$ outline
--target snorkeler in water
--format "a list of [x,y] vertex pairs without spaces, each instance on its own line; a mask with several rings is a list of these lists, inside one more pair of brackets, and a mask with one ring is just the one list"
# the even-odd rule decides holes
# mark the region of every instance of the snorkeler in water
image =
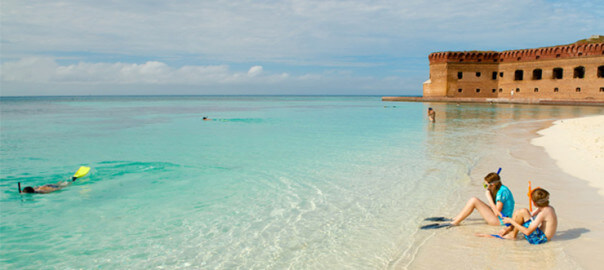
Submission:
[[19,193],[37,193],[44,194],[53,192],[64,188],[72,184],[76,180],[81,177],[85,176],[90,171],[90,167],[81,166],[71,179],[71,181],[61,181],[55,184],[46,184],[46,185],[31,187],[33,186],[28,186],[22,189],[21,188],[21,184],[19,181],[18,185]]

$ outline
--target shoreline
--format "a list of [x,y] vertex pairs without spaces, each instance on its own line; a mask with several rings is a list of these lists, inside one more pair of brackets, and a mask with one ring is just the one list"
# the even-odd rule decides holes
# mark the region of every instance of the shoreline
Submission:
[[[598,258],[601,241],[604,241],[604,225],[601,221],[601,211],[604,207],[604,199],[588,180],[578,178],[564,171],[548,153],[544,147],[532,144],[533,140],[540,138],[541,132],[555,126],[556,120],[544,120],[513,124],[505,128],[496,136],[504,138],[503,143],[496,145],[491,154],[482,158],[470,174],[473,184],[460,193],[461,200],[453,203],[445,212],[450,216],[454,216],[470,197],[475,196],[482,199],[482,191],[478,184],[487,172],[492,171],[494,163],[503,168],[502,175],[502,182],[513,191],[517,209],[528,207],[527,187],[528,181],[532,181],[533,187],[541,186],[552,193],[551,202],[558,215],[559,227],[553,240],[545,245],[531,246],[520,235],[516,241],[504,241],[496,239],[474,237],[474,233],[495,233],[501,228],[486,225],[475,211],[461,226],[448,229],[420,233],[431,234],[425,244],[420,247],[416,255],[409,265],[396,267],[395,269],[463,268],[472,269],[483,269],[491,267],[517,269],[598,269],[600,265]],[[556,121],[571,122],[570,119],[585,119],[581,117]],[[435,256],[439,258],[439,262],[434,261]]]

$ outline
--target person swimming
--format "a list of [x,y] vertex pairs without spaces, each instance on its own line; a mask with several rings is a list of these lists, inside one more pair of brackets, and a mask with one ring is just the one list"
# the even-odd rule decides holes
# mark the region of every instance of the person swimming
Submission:
[[64,188],[70,185],[74,182],[79,178],[87,175],[90,170],[90,167],[83,166],[78,169],[78,171],[72,176],[71,181],[61,181],[55,184],[46,184],[46,185],[31,187],[33,186],[27,186],[21,190],[21,184],[22,183],[18,182],[18,187],[19,193],[37,193],[44,194],[53,192]]
[[[68,186],[74,182],[77,178],[73,177],[72,181],[63,181],[59,182],[56,184],[48,184],[40,186],[33,187],[31,186],[24,187],[21,191],[21,193],[39,193],[43,194],[53,192],[64,188]],[[19,185],[20,187],[20,182]]]

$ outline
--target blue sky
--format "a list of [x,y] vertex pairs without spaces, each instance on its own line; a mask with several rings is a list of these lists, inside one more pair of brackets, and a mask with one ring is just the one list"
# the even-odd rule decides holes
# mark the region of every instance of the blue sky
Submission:
[[531,48],[571,43],[595,34],[604,34],[604,8],[599,1],[540,1],[518,0],[486,1],[482,0],[332,1],[211,1],[158,1],[30,0],[2,0],[0,11],[1,33],[0,80],[0,96],[54,95],[117,95],[196,94],[200,95],[229,94],[290,94],[421,95],[422,84],[428,77],[428,54],[437,51],[464,50],[502,50]]

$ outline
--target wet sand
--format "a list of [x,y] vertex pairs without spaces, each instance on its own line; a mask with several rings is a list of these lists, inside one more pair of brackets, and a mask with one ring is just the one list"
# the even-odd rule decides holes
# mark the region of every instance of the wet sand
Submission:
[[[528,181],[532,182],[533,188],[539,186],[550,192],[550,203],[556,210],[559,220],[558,230],[552,241],[542,245],[530,245],[520,234],[515,241],[475,237],[476,233],[496,234],[502,227],[488,226],[476,212],[459,226],[447,229],[419,231],[429,238],[418,250],[414,257],[408,265],[395,264],[390,268],[397,269],[601,269],[604,259],[600,252],[604,246],[604,196],[598,193],[596,181],[592,179],[580,179],[557,165],[568,161],[554,160],[545,150],[553,147],[568,152],[573,149],[558,143],[559,132],[545,132],[545,137],[552,137],[536,143],[547,147],[531,144],[531,140],[542,136],[536,132],[552,126],[552,120],[539,120],[531,123],[513,124],[497,134],[497,144],[493,145],[492,154],[481,158],[470,174],[472,181],[470,186],[444,215],[454,216],[471,196],[476,196],[484,201],[483,176],[499,167],[504,168],[501,174],[503,183],[511,189],[514,195],[516,204],[515,209],[528,208]],[[591,156],[603,156],[591,140],[587,139],[580,142],[590,149]],[[582,118],[576,121],[593,123],[593,119]],[[602,174],[598,174],[596,180],[602,181]]]

